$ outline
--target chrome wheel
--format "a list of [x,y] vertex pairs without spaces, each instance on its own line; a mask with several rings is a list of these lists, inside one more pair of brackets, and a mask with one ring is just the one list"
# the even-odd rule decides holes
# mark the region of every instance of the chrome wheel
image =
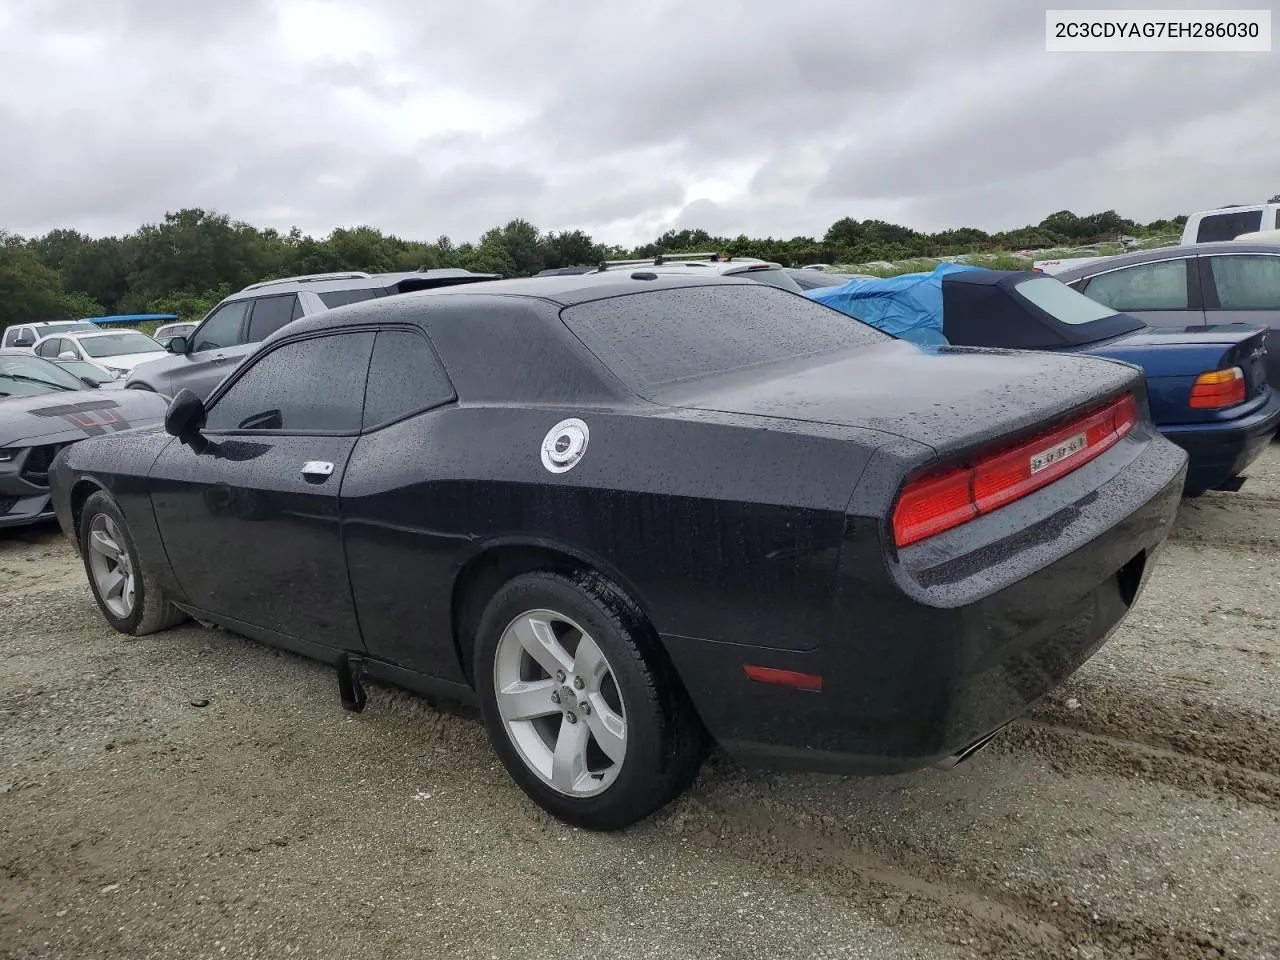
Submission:
[[127,547],[120,529],[114,520],[105,513],[99,513],[91,520],[88,539],[89,553],[89,565],[97,591],[104,605],[117,617],[123,619],[129,617],[134,609],[136,594],[136,579]]
[[494,678],[497,708],[508,735],[524,763],[557,792],[572,797],[592,796],[606,790],[617,778],[626,756],[627,728],[625,708],[612,669],[596,641],[572,620],[553,611],[542,609],[525,612],[513,619],[500,636],[494,661]]

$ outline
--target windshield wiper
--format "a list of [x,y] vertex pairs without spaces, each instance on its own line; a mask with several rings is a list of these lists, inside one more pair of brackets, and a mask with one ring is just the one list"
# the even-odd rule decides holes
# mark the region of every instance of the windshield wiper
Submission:
[[6,373],[0,375],[0,379],[6,379],[39,384],[63,391],[74,391],[74,388],[42,379],[18,374]]

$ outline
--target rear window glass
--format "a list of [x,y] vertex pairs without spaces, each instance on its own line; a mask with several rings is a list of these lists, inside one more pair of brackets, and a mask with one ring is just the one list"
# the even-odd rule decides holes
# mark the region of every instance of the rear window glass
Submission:
[[332,309],[342,306],[375,298],[382,292],[375,288],[357,289],[333,291],[317,294],[328,309]]
[[1084,324],[1116,315],[1116,311],[1082,294],[1053,278],[1042,277],[1019,282],[1015,288],[1020,295],[1060,322],[1070,324]]
[[694,380],[796,358],[829,353],[893,338],[835,310],[764,284],[689,287],[616,297],[568,307],[561,316],[573,333],[622,380],[640,392],[646,388]]
[[1247,211],[1206,216],[1201,220],[1196,237],[1197,242],[1216,242],[1233,240],[1241,234],[1261,229],[1262,210]]

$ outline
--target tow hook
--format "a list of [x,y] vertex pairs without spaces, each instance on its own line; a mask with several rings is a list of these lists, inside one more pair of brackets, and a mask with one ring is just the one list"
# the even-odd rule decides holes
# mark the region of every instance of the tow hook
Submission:
[[363,682],[365,667],[363,658],[356,654],[347,653],[342,655],[337,664],[337,672],[341,705],[344,710],[355,712],[362,712],[368,699]]

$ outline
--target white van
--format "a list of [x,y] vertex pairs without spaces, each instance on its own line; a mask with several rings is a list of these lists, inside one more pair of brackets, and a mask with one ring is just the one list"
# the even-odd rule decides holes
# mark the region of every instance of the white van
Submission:
[[1267,203],[1262,204],[1228,207],[1196,213],[1189,216],[1180,241],[1181,245],[1235,240],[1243,234],[1280,228],[1280,203]]

